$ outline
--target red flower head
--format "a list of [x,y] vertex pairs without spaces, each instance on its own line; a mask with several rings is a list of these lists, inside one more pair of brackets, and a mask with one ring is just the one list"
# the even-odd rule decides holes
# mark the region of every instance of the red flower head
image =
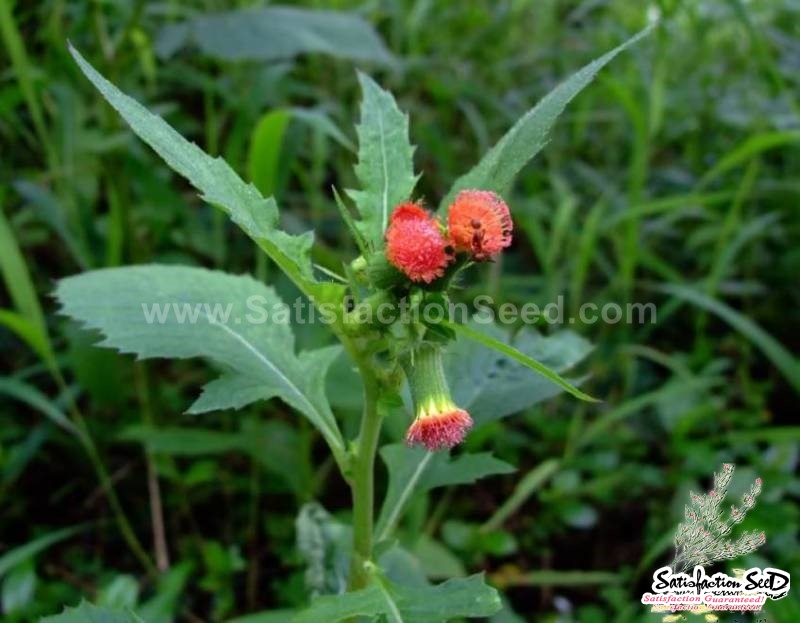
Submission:
[[471,253],[475,260],[487,260],[510,245],[513,226],[508,206],[498,195],[490,191],[474,190],[465,190],[458,193],[454,201],[449,207],[448,220],[449,234],[457,250]]
[[453,447],[462,441],[473,422],[468,412],[457,407],[451,399],[443,371],[440,348],[430,345],[423,345],[414,352],[414,356],[406,361],[405,368],[414,403],[415,418],[406,435],[406,443],[410,446],[421,445],[431,451]]
[[421,445],[432,451],[452,447],[462,442],[467,432],[474,424],[468,412],[451,404],[442,409],[442,405],[430,404],[430,411],[421,410],[408,430],[406,436],[406,442],[408,446]]
[[390,263],[399,269],[412,281],[422,281],[429,283],[444,274],[444,269],[453,258],[448,249],[448,242],[438,221],[420,206],[414,203],[405,203],[396,207],[390,218],[390,223],[386,233],[386,256]]

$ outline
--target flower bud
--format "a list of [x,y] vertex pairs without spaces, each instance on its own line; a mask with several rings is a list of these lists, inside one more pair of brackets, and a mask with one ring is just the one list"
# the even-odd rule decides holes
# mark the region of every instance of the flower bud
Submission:
[[406,358],[403,365],[409,384],[414,405],[415,418],[406,435],[406,442],[409,446],[422,445],[430,451],[453,447],[462,441],[473,424],[471,417],[466,411],[456,406],[451,397],[444,374],[441,348],[430,344],[423,344],[414,351],[412,357]]

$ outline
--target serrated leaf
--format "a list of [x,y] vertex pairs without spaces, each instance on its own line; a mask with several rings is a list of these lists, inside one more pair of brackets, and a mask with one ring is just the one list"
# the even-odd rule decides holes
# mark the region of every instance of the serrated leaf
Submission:
[[346,191],[354,201],[360,218],[355,225],[374,250],[383,246],[383,235],[388,223],[390,212],[396,205],[410,199],[418,178],[414,173],[413,164],[414,149],[409,141],[408,116],[400,111],[392,95],[378,86],[373,80],[360,72],[358,76],[363,94],[360,123],[356,126],[358,138],[358,161],[355,171],[361,189]]
[[[462,325],[445,319],[442,324],[452,329],[458,336],[467,338],[500,354],[500,359],[495,354],[495,367],[505,369],[500,373],[486,365],[491,360],[485,360],[479,365],[479,359],[462,359],[472,370],[469,383],[474,383],[471,389],[467,388],[473,395],[472,399],[458,403],[465,409],[472,409],[472,403],[480,394],[474,393],[481,389],[502,397],[503,401],[491,400],[490,411],[484,419],[496,419],[503,416],[491,412],[508,414],[507,409],[513,402],[507,402],[509,387],[504,387],[501,392],[497,381],[501,379],[517,388],[532,402],[526,406],[556,394],[562,390],[582,400],[593,402],[599,402],[559,375],[553,364],[568,367],[575,364],[575,354],[580,354],[579,360],[589,352],[588,343],[570,332],[562,332],[546,339],[533,332],[524,332],[519,345],[533,353],[530,355],[509,342],[508,338],[491,325],[479,325],[474,322]],[[572,341],[572,349],[561,348],[558,342],[567,339]],[[532,380],[526,368],[540,375],[536,380]],[[457,401],[464,398],[455,393]],[[549,356],[550,360],[542,360],[545,355]],[[459,373],[454,378],[464,378]],[[525,372],[529,380],[525,381]]]
[[155,50],[164,59],[190,44],[196,44],[202,53],[224,60],[252,60],[265,61],[291,58],[300,54],[319,53],[341,58],[389,64],[393,59],[380,37],[369,23],[360,16],[339,11],[316,10],[301,8],[271,6],[260,8],[251,8],[197,16],[186,21],[165,26],[156,35]]
[[288,234],[278,228],[279,214],[274,198],[264,198],[252,184],[245,183],[223,159],[211,157],[194,144],[185,139],[160,117],[150,112],[135,100],[121,92],[101,75],[70,45],[69,50],[82,71],[106,99],[126,121],[134,132],[153,149],[171,168],[184,177],[198,190],[205,201],[220,208],[271,257],[274,262],[307,294],[320,296],[325,290],[317,284],[313,274],[310,252],[313,241],[312,231],[298,236]]
[[425,491],[438,487],[460,484],[468,484],[487,476],[514,472],[515,468],[509,464],[494,457],[488,453],[463,454],[455,458],[450,457],[447,452],[430,452],[418,447],[410,448],[403,444],[389,444],[380,449],[380,455],[386,465],[389,476],[388,488],[381,510],[376,530],[378,541],[389,537],[401,515],[403,509],[413,493]]
[[225,370],[222,376],[206,385],[201,396],[189,410],[194,413],[212,409],[239,408],[254,401],[278,397],[302,413],[318,428],[337,456],[344,448],[343,440],[324,393],[324,381],[327,369],[339,352],[338,346],[295,354],[294,337],[288,322],[289,310],[273,289],[247,276],[238,276],[192,267],[145,265],[93,271],[60,280],[55,293],[64,313],[103,333],[106,338],[98,345],[147,358],[165,357],[176,358],[204,357],[212,360]]
[[546,145],[549,132],[569,102],[589,84],[600,70],[620,53],[650,33],[654,26],[649,26],[621,45],[583,67],[549,93],[537,104],[521,117],[496,145],[489,150],[475,167],[457,180],[440,205],[440,212],[446,210],[459,190],[475,188],[494,191],[503,194],[508,190],[515,176]]
[[[500,352],[471,339],[459,339],[445,351],[444,359],[445,371],[454,399],[459,406],[467,410],[478,424],[512,415],[559,394],[563,389],[542,375],[532,373],[528,367]],[[545,336],[530,328],[525,328],[512,337],[507,331],[493,324],[469,324],[470,327],[494,339],[507,344],[558,373],[563,373],[584,359],[594,349],[590,342],[572,331],[564,330]]]
[[483,574],[461,579],[452,579],[432,587],[408,587],[390,583],[384,579],[377,579],[365,589],[341,595],[320,597],[307,609],[293,618],[293,623],[334,623],[350,617],[361,616],[385,616],[390,623],[440,623],[454,619],[491,616],[502,607],[498,592],[484,583]]
[[61,614],[41,618],[39,623],[146,623],[134,613],[127,609],[121,609],[103,608],[95,606],[83,600],[77,607],[71,608],[67,607]]

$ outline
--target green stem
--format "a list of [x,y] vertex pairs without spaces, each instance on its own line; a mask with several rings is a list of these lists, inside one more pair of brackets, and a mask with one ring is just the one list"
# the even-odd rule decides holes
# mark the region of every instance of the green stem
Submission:
[[56,368],[54,377],[60,389],[68,399],[71,418],[78,431],[78,438],[93,467],[102,489],[105,494],[121,534],[131,551],[149,575],[153,576],[157,575],[157,569],[136,535],[128,519],[117,495],[108,472],[103,463],[85,420],[75,402],[70,396],[69,388],[60,371]]
[[90,460],[113,513],[119,530],[123,538],[134,555],[150,575],[157,576],[157,569],[141,544],[132,527],[117,496],[110,477],[103,464],[96,446],[88,431],[85,421],[79,413],[73,413],[73,419],[80,432],[80,440]]
[[379,383],[370,369],[364,362],[358,362],[364,385],[364,409],[356,451],[353,461],[353,468],[351,485],[353,501],[353,551],[349,584],[349,590],[357,590],[365,587],[369,581],[369,575],[364,565],[371,560],[373,544],[374,500],[374,465],[382,421],[378,411]]

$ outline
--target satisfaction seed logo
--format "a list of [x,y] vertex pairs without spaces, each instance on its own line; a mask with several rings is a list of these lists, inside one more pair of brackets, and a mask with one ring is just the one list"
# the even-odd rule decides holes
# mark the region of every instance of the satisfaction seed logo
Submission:
[[[790,587],[790,573],[772,567],[733,570],[733,576],[723,572],[707,575],[705,567],[721,561],[732,560],[755,551],[766,542],[765,534],[759,530],[743,531],[737,537],[732,534],[735,526],[743,521],[748,511],[754,507],[763,484],[758,477],[738,505],[731,505],[729,513],[721,509],[735,468],[733,464],[724,464],[720,473],[714,475],[714,487],[706,494],[698,495],[690,491],[691,503],[685,510],[685,521],[678,526],[674,539],[675,553],[672,563],[653,572],[652,591],[642,595],[641,603],[650,606],[652,612],[689,612],[711,622],[720,620],[714,611],[760,612],[767,599],[778,600],[788,594]],[[662,620],[667,623],[686,619],[682,614],[666,614]]]

